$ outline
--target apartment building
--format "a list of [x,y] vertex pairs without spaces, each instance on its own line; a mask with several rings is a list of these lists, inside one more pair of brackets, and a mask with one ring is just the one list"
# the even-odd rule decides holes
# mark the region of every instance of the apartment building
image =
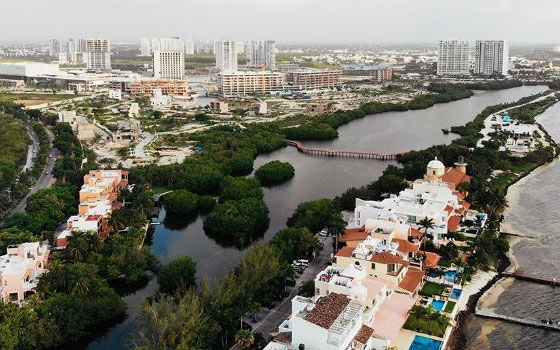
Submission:
[[187,96],[191,93],[188,85],[188,81],[184,79],[144,79],[135,82],[130,85],[130,92],[132,96],[153,96],[155,90],[159,89],[163,95],[180,96]]
[[468,75],[470,66],[469,57],[469,45],[468,41],[458,40],[443,40],[439,41],[438,48],[437,75],[446,76],[459,76]]
[[393,70],[391,69],[374,69],[370,71],[370,78],[373,83],[375,83],[382,84],[391,81],[393,76]]
[[223,72],[218,74],[218,91],[220,95],[227,97],[255,95],[265,95],[281,91],[284,89],[284,74],[278,72],[262,71],[238,71],[236,72]]
[[149,39],[143,38],[140,43],[140,56],[142,56],[146,57],[151,56],[152,51],[151,42]]
[[475,46],[475,55],[474,74],[487,76],[496,75],[506,76],[508,72],[509,50],[509,46],[507,42],[503,40],[496,40],[488,41],[486,40],[476,41]]
[[305,70],[300,70],[288,72],[286,76],[288,85],[298,90],[332,89],[341,85],[340,80],[343,71],[332,70],[324,69],[326,70],[314,69],[307,69]]
[[34,242],[24,243],[17,245],[11,245],[7,247],[7,254],[0,256],[0,300],[5,303],[12,302],[22,303],[30,296],[34,294],[39,278],[46,270],[50,252],[47,241],[42,242]]
[[58,57],[61,52],[63,52],[63,47],[61,41],[57,39],[52,39],[50,40],[49,41],[49,56]]
[[275,58],[276,50],[275,41],[271,40],[263,40],[261,41],[249,41],[246,49],[247,67],[252,68],[263,68],[269,70],[275,70]]
[[65,247],[68,242],[68,238],[75,232],[86,232],[96,234],[103,239],[108,238],[111,228],[108,223],[113,212],[121,208],[123,204],[117,201],[118,195],[128,184],[128,171],[122,170],[92,170],[83,177],[84,183],[79,192],[79,200],[78,215],[73,216],[68,219],[65,230],[56,238],[56,247]]
[[183,79],[185,70],[184,51],[153,51],[153,77],[157,79]]
[[216,68],[223,72],[233,72],[237,71],[237,42],[229,40],[219,40],[214,43],[214,50],[216,58]]
[[100,71],[104,71],[111,70],[110,49],[110,45],[109,40],[105,39],[87,39],[85,43],[85,47],[87,67],[88,70]]

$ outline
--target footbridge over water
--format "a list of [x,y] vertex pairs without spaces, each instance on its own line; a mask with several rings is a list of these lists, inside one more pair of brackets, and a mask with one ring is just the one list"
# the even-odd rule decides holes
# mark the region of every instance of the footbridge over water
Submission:
[[348,157],[369,159],[386,160],[396,160],[398,156],[403,153],[392,153],[370,152],[349,151],[337,149],[326,148],[322,148],[310,147],[306,146],[300,142],[292,140],[286,140],[286,143],[289,145],[297,148],[299,152],[306,153],[314,155],[332,157]]

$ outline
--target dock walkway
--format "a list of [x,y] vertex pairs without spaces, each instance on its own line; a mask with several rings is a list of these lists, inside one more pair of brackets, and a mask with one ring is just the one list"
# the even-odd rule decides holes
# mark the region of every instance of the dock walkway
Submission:
[[348,157],[369,159],[386,160],[396,160],[398,156],[403,153],[392,153],[370,152],[349,151],[337,149],[308,147],[304,145],[300,142],[292,140],[286,140],[287,144],[297,148],[299,152],[306,153],[314,155],[332,157]]

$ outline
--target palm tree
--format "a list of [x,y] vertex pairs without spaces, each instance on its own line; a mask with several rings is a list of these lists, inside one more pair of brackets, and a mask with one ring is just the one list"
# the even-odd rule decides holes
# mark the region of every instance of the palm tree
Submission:
[[433,309],[432,305],[429,305],[427,309],[426,307],[427,315],[426,313],[425,319],[427,320],[428,324],[429,331],[432,332],[432,322],[434,322],[438,323],[439,319],[439,313]]
[[338,249],[338,237],[344,233],[347,224],[344,220],[342,214],[339,212],[333,212],[330,216],[327,222],[327,230],[330,235],[335,237],[335,251],[339,250]]
[[240,347],[243,350],[248,350],[254,344],[255,338],[252,332],[248,330],[241,330],[236,333],[235,337],[235,341],[236,345]]
[[76,282],[72,290],[72,294],[74,294],[78,296],[83,297],[87,296],[89,292],[89,282],[85,279],[80,279],[80,280]]
[[438,314],[438,318],[437,322],[444,333],[446,329],[447,329],[447,327],[451,325],[451,319],[448,314],[444,313],[436,313]]
[[421,219],[418,223],[419,226],[424,229],[424,235],[422,238],[421,246],[423,251],[424,251],[424,258],[425,256],[425,246],[428,233],[427,233],[429,229],[433,228],[435,224],[433,219],[425,217],[426,218]]
[[416,329],[418,329],[420,320],[425,317],[426,313],[426,308],[423,307],[419,305],[414,305],[409,311],[409,315],[414,317],[416,320]]

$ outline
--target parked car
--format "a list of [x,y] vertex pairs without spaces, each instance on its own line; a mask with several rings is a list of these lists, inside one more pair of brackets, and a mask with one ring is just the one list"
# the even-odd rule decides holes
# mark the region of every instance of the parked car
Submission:
[[328,235],[328,230],[325,228],[319,232],[319,235],[325,237],[329,236]]

